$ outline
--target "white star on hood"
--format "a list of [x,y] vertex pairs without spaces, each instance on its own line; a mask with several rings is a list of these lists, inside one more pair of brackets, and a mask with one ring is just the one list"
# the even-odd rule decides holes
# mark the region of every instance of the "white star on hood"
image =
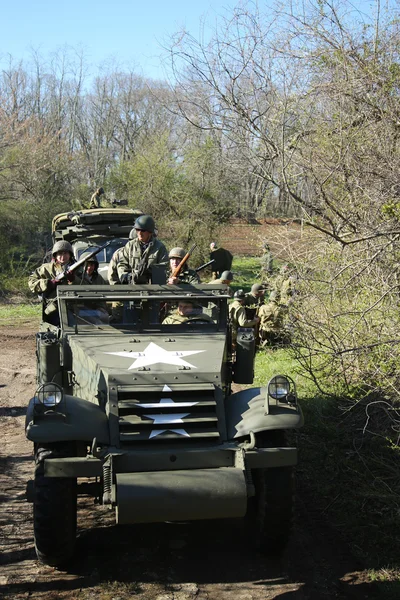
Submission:
[[136,359],[134,363],[132,363],[128,370],[135,369],[158,363],[182,366],[187,366],[193,368],[197,368],[196,366],[182,359],[182,357],[188,356],[206,351],[205,350],[189,351],[168,351],[154,343],[150,342],[148,346],[141,352],[106,352],[106,354]]

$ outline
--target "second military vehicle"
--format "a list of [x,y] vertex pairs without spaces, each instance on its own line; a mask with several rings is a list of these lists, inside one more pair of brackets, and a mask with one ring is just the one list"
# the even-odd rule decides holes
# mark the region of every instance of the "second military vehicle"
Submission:
[[301,427],[303,421],[293,381],[287,376],[278,375],[264,388],[233,385],[251,383],[253,379],[254,339],[252,330],[239,330],[233,353],[227,306],[230,297],[226,285],[58,286],[58,301],[61,324],[59,328],[43,322],[37,337],[37,390],[28,407],[25,434],[35,444],[35,476],[28,486],[28,498],[33,504],[35,546],[38,558],[49,565],[61,566],[74,555],[78,494],[92,495],[95,501],[114,510],[117,524],[230,518],[245,519],[249,542],[262,551],[276,553],[283,549],[288,539],[292,520],[293,468],[297,460],[297,449],[287,444],[285,431]]
[[96,257],[99,263],[99,272],[106,280],[108,265],[114,252],[129,241],[129,237],[137,217],[143,213],[139,210],[115,208],[98,208],[96,209],[87,209],[58,214],[52,220],[52,244],[58,241],[63,240],[70,242],[73,248],[75,259],[79,260],[85,252],[91,252],[109,241],[110,243],[105,249],[98,253]]

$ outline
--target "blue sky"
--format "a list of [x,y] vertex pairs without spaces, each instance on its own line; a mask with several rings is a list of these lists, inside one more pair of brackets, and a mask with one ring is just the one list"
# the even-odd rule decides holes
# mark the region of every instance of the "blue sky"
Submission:
[[199,34],[201,20],[203,16],[213,26],[218,15],[224,15],[237,4],[237,0],[81,0],[3,0],[1,10],[2,32],[0,38],[0,67],[7,63],[9,54],[16,61],[29,59],[32,48],[45,58],[66,45],[75,48],[82,48],[93,73],[97,72],[97,66],[113,57],[123,66],[128,66],[144,76],[154,78],[163,78],[163,73],[158,56],[163,52],[159,46],[168,36],[184,27],[197,38]]

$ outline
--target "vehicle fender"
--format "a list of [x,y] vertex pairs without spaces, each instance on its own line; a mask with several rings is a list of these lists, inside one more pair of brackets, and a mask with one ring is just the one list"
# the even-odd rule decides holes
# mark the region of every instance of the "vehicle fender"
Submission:
[[225,408],[227,428],[227,436],[229,440],[247,435],[251,432],[255,433],[268,430],[281,429],[293,429],[300,428],[303,424],[303,416],[300,407],[281,403],[277,404],[268,403],[270,407],[266,408],[266,402],[267,388],[260,387],[240,391],[227,397],[225,401]]
[[108,420],[106,414],[98,405],[74,396],[66,395],[57,409],[44,411],[42,406],[38,406],[36,397],[31,399],[28,406],[26,418],[26,437],[33,442],[81,441],[90,442],[95,438],[99,444],[109,444],[109,433]]

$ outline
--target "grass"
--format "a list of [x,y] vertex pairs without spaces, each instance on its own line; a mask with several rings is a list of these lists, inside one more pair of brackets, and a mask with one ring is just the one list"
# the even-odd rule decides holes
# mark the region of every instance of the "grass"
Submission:
[[19,325],[30,323],[34,320],[39,324],[41,313],[41,305],[36,303],[34,304],[17,304],[8,303],[4,304],[0,304],[0,326]]
[[252,257],[234,257],[232,265],[232,270],[234,278],[231,288],[235,291],[239,289],[242,289],[246,292],[250,291],[251,286],[253,283],[257,283],[261,281],[259,277],[261,266],[260,259]]

